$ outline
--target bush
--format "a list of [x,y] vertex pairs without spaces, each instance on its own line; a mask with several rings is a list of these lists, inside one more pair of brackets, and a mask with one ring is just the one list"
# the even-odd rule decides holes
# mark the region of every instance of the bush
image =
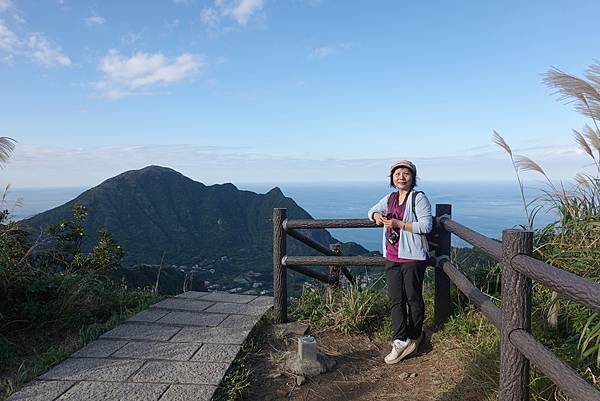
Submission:
[[390,307],[386,295],[374,285],[369,285],[362,289],[357,283],[347,288],[336,289],[326,292],[307,287],[303,288],[300,298],[292,301],[290,309],[292,317],[315,324],[321,327],[333,328],[344,333],[360,333],[373,334],[383,332],[382,328],[390,326]]

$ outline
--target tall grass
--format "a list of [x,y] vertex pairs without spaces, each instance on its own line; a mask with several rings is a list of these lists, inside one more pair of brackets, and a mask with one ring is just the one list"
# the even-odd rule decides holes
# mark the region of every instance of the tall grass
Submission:
[[[520,186],[527,220],[527,228],[532,229],[535,216],[542,208],[553,211],[557,217],[556,221],[535,231],[534,254],[538,259],[596,282],[600,282],[600,130],[598,126],[600,115],[600,64],[596,63],[586,70],[583,79],[552,68],[545,75],[544,82],[558,93],[561,99],[572,103],[577,111],[590,118],[592,122],[579,131],[573,130],[573,137],[578,147],[590,160],[588,171],[579,173],[569,182],[554,184],[540,165],[525,156],[515,155],[505,140],[495,131],[493,141],[509,154]],[[593,383],[597,383],[600,375],[600,316],[572,301],[563,300],[555,293],[538,285],[534,285],[534,321],[533,330],[541,339],[564,359],[568,361]],[[543,376],[534,370],[532,385],[535,391],[532,395],[536,400],[567,400],[566,396]],[[529,201],[525,199],[521,172],[532,171],[541,175],[548,184],[540,195]]]
[[323,327],[331,327],[343,333],[361,333],[373,334],[381,330],[389,318],[389,302],[380,287],[378,280],[363,288],[357,283],[346,288],[329,291],[307,287],[303,288],[300,298],[292,301],[291,314],[294,318],[318,324]]

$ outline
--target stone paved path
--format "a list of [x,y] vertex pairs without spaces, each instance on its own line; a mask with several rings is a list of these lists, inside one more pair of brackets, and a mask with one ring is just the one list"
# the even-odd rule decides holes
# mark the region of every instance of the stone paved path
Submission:
[[6,401],[149,401],[210,400],[251,329],[265,312],[273,305],[272,297],[233,294],[218,292],[187,292],[152,305],[149,309],[139,313],[80,350],[11,397]]

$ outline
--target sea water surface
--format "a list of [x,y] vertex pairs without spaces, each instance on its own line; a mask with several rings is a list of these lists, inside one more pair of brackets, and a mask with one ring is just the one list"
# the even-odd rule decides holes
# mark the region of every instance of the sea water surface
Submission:
[[[417,189],[425,192],[431,203],[434,212],[436,204],[447,203],[452,205],[452,216],[454,220],[489,237],[500,238],[503,229],[518,227],[527,223],[522,200],[518,184],[511,182],[473,182],[469,183],[429,182],[419,184]],[[391,191],[386,182],[378,183],[313,183],[309,184],[287,183],[248,183],[235,185],[240,189],[265,193],[277,185],[285,195],[292,198],[314,218],[366,218],[368,209],[384,196]],[[76,197],[88,188],[35,188],[21,189],[16,188],[9,190],[3,208],[10,209],[13,220],[20,220],[61,205]],[[370,250],[381,250],[381,233],[378,228],[370,229],[330,229],[331,235],[342,241],[355,241]],[[555,220],[553,213],[542,213],[536,217],[536,227],[540,227]],[[526,199],[530,200],[542,194],[539,188],[526,188]],[[467,246],[465,242],[453,236],[453,246]]]

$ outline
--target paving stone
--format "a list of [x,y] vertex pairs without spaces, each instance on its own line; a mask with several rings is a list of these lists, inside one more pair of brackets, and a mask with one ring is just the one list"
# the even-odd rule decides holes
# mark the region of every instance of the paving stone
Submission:
[[183,293],[176,295],[176,298],[199,299],[209,294],[209,292],[208,292],[188,291]]
[[251,329],[235,329],[228,327],[185,327],[169,341],[176,342],[196,342],[209,343],[232,344],[242,344],[249,333]]
[[217,303],[212,306],[206,310],[207,312],[216,313],[241,314],[246,315],[261,316],[269,307],[258,305],[243,304],[233,303],[222,303]]
[[182,328],[177,327],[162,325],[125,324],[123,324],[102,335],[101,338],[114,338],[118,339],[141,340],[167,341]]
[[242,346],[237,345],[223,344],[204,344],[197,353],[193,356],[192,361],[219,362],[230,364],[234,360]]
[[151,306],[151,308],[157,308],[173,310],[192,311],[200,312],[206,309],[214,304],[213,302],[204,302],[200,300],[171,298],[162,301]]
[[274,302],[274,298],[269,296],[260,296],[254,300],[249,303],[250,305],[257,306],[272,307]]
[[112,357],[117,358],[146,359],[158,359],[180,361],[186,361],[190,359],[198,349],[200,345],[198,344],[167,343],[161,342],[130,342],[122,348],[112,355]]
[[211,400],[217,388],[216,386],[204,385],[179,385],[175,384],[170,386],[169,388],[160,399],[160,401],[188,401],[192,400],[197,401],[207,401]]
[[60,397],[57,401],[157,401],[169,385],[165,384],[137,383],[115,383],[87,382],[83,381],[74,386],[66,393]]
[[241,315],[229,315],[224,321],[220,323],[218,327],[240,328],[245,329],[250,329],[257,323],[261,316]]
[[158,321],[157,323],[161,323],[194,326],[218,326],[228,315],[224,314],[208,313],[182,312],[179,311],[170,312]]
[[68,381],[40,381],[38,380],[28,385],[7,399],[6,401],[53,401],[60,395],[67,391],[76,382]]
[[246,295],[232,294],[224,292],[219,292],[215,291],[210,293],[202,299],[207,301],[222,302],[243,303],[247,303],[257,298],[257,296],[253,295]]
[[93,342],[76,352],[71,356],[76,357],[89,357],[104,358],[109,356],[116,351],[125,345],[128,341],[112,340],[104,340],[100,339]]
[[229,364],[223,363],[193,362],[152,361],[147,363],[142,369],[129,379],[129,381],[136,382],[194,384],[205,384],[218,385],[220,382],[229,366]]
[[70,358],[53,368],[48,372],[39,377],[40,379],[69,380],[89,380],[112,381],[123,381],[142,366],[145,361],[137,360],[113,359],[77,358]]
[[166,315],[169,312],[167,311],[156,309],[149,309],[141,312],[131,317],[128,321],[139,322],[154,322]]

